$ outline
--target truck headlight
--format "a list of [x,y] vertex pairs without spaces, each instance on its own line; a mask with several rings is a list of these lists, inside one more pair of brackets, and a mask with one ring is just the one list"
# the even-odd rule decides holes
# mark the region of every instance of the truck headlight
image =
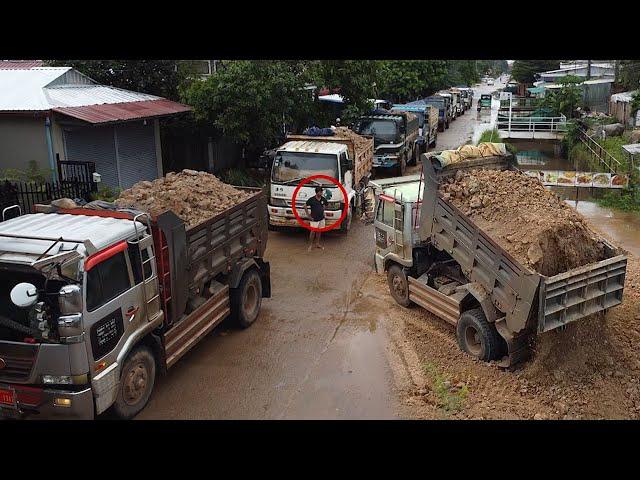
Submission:
[[72,376],[54,375],[43,375],[42,380],[43,384],[73,384]]
[[278,206],[287,207],[286,200],[279,198],[271,197],[270,204],[273,206]]
[[88,383],[88,374],[82,374],[80,375],[67,376],[65,375],[42,375],[42,384],[68,385],[74,384],[77,385],[84,384]]

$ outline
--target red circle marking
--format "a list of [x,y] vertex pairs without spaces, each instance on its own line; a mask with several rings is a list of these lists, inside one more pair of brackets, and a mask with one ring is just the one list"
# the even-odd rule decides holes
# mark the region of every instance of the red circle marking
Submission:
[[[318,232],[326,232],[339,227],[343,220],[346,218],[349,207],[348,195],[344,188],[336,178],[326,175],[312,175],[302,180],[295,189],[292,196],[292,211],[298,223],[303,227],[311,231]],[[305,223],[297,211],[296,204],[296,199],[301,187],[315,179],[325,179],[338,186],[342,193],[344,200],[345,207],[338,221],[331,225],[321,228],[312,227],[309,223]]]

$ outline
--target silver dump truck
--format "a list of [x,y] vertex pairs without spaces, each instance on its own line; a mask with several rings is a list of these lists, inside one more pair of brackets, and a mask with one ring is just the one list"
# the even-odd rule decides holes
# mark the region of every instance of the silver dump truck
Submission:
[[583,266],[549,277],[542,275],[520,264],[449,201],[437,192],[439,184],[458,169],[489,168],[503,169],[514,168],[512,156],[497,156],[465,161],[442,168],[429,156],[422,154],[423,175],[376,180],[373,184],[378,198],[375,215],[375,266],[378,274],[386,274],[391,295],[401,305],[407,307],[417,304],[456,327],[458,343],[462,350],[482,360],[494,360],[504,367],[510,367],[527,358],[532,335],[549,331],[618,305],[622,300],[627,258],[602,238],[607,259]]
[[164,373],[218,324],[230,315],[240,327],[249,327],[258,317],[262,298],[270,296],[270,265],[262,259],[267,240],[266,198],[258,190],[247,200],[189,229],[171,210],[151,219],[146,213],[114,210],[62,209],[40,206],[40,213],[26,214],[0,223],[0,417],[90,419],[110,408],[120,418],[131,418],[144,408],[153,390],[156,373]]

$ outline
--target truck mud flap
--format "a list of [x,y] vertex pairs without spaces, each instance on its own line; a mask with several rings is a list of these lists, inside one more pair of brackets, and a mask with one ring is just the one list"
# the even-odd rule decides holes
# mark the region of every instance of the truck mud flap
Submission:
[[581,267],[550,277],[543,278],[540,288],[540,299],[538,323],[538,332],[543,333],[596,313],[619,305],[622,301],[627,260],[626,256],[620,255],[599,262]]
[[271,298],[270,268],[270,264],[262,259],[260,258],[254,258],[259,268],[259,272],[261,280],[262,286],[262,298]]

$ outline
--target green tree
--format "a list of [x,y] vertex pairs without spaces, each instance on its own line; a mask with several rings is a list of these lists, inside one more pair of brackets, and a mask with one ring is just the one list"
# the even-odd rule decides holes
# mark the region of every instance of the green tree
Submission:
[[380,87],[378,91],[379,95],[396,103],[401,103],[418,99],[430,95],[436,91],[447,86],[448,63],[444,60],[401,60],[397,61],[388,61],[380,62]]
[[627,89],[631,90],[635,90],[640,88],[640,60],[620,60],[620,83]]
[[362,60],[328,60],[311,62],[309,66],[310,81],[314,82],[317,86],[339,91],[344,100],[346,114],[344,120],[348,122],[353,120],[359,115],[367,111],[371,106],[370,99],[376,98],[381,79],[381,65],[380,61]]
[[461,84],[472,85],[480,80],[476,67],[476,60],[449,60],[447,63],[447,73],[446,80],[447,86],[453,86]]
[[177,68],[177,60],[50,60],[45,63],[50,66],[67,66],[75,69],[101,84],[108,85],[124,89],[156,95],[173,100],[179,100],[179,87],[186,77],[187,72]]
[[535,74],[550,70],[558,69],[560,65],[559,61],[555,60],[515,60],[512,69],[512,78],[518,82],[525,83],[533,83],[535,80]]
[[573,75],[568,75],[558,79],[562,88],[552,91],[547,91],[543,100],[542,105],[557,114],[562,114],[571,119],[575,110],[582,102],[582,89],[577,85],[582,82],[581,78]]
[[309,79],[308,65],[304,62],[292,61],[243,61],[225,61],[216,74],[202,81],[194,81],[183,89],[182,100],[193,107],[196,118],[199,122],[214,126],[217,131],[239,144],[257,150],[272,146],[281,140],[284,128],[294,125],[290,130],[294,130],[308,119],[311,111],[313,98],[310,92],[304,88]]

